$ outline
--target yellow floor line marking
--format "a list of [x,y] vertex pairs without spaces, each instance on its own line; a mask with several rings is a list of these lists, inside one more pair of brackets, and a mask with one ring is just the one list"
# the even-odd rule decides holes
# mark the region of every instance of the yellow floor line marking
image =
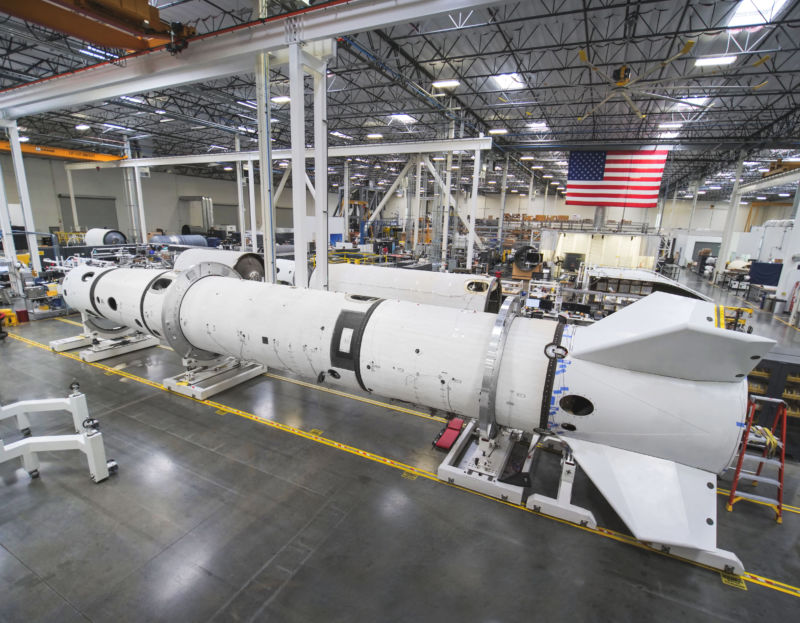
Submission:
[[783,324],[796,331],[800,331],[800,328],[794,326],[773,314],[773,318],[779,322]]
[[83,324],[79,322],[60,317],[56,317],[55,320],[65,323],[81,327],[83,327]]
[[446,418],[435,416],[416,410],[391,404],[325,387],[320,386],[315,384],[266,372],[263,376],[291,383],[315,390],[324,392],[358,401],[363,403],[386,408],[411,415],[445,424],[449,421]]
[[[607,528],[582,526],[554,517],[537,512],[524,506],[501,500],[461,486],[443,481],[434,473],[345,444],[328,439],[276,421],[266,419],[251,413],[210,400],[201,400],[177,394],[194,402],[244,418],[365,459],[475,495],[552,521],[667,557],[676,559],[719,574],[719,569],[652,548],[630,536]],[[64,351],[56,354],[93,367],[104,372],[110,372],[172,394],[167,388],[160,384],[124,371],[115,369],[100,363],[84,362],[76,355]],[[800,599],[800,588],[752,573],[746,572],[741,576],[743,580],[796,597]],[[21,336],[15,333],[9,332],[9,337],[34,347],[53,352],[48,346]]]
[[[800,508],[791,505],[783,504],[781,508],[785,511],[797,514],[800,514]],[[718,487],[717,492],[718,494],[724,496],[730,496],[730,490],[726,490]],[[767,506],[771,505],[755,500],[744,500],[746,501]],[[746,478],[742,477],[741,480],[746,480]]]

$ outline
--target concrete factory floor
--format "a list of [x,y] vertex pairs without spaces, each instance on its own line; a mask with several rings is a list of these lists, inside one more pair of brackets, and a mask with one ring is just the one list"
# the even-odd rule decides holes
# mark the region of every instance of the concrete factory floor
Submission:
[[[207,621],[517,621],[526,620],[629,621],[794,620],[800,604],[800,508],[785,513],[784,525],[776,525],[769,509],[742,501],[728,514],[719,495],[719,546],[736,551],[750,573],[742,588],[724,584],[719,573],[635,546],[623,526],[582,473],[577,480],[575,502],[589,506],[608,532],[588,531],[430,479],[442,457],[429,443],[443,426],[439,416],[373,404],[267,375],[202,403],[166,392],[155,382],[179,371],[179,359],[170,349],[154,348],[91,365],[37,346],[78,332],[73,318],[31,323],[11,330],[13,336],[0,343],[0,401],[64,396],[75,378],[87,396],[91,413],[101,421],[107,454],[119,462],[119,472],[101,485],[90,482],[84,458],[76,453],[44,454],[40,478],[32,481],[15,460],[0,467],[0,621]],[[33,421],[34,434],[69,432],[66,418],[45,414]],[[800,506],[800,468],[787,467],[786,503]],[[10,443],[20,436],[7,422],[0,427],[0,436]]]

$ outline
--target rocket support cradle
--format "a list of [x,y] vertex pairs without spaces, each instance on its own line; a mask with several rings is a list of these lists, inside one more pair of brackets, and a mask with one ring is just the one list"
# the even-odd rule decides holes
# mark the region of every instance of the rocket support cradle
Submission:
[[[713,304],[657,293],[591,326],[578,327],[514,316],[508,305],[498,315],[242,280],[232,269],[221,264],[201,263],[181,272],[83,266],[68,272],[61,289],[69,307],[150,333],[168,342],[181,357],[202,360],[224,355],[255,362],[342,389],[360,390],[481,420],[484,441],[499,429],[514,429],[529,433],[546,430],[570,444],[578,461],[601,446],[635,461],[652,459],[703,472],[704,481],[726,468],[738,447],[747,399],[746,375],[774,343],[770,340],[715,327]],[[606,493],[599,480],[620,478],[595,451],[592,461],[603,465],[587,475]],[[676,537],[674,545],[714,550],[716,529],[712,537]],[[636,526],[620,513],[639,539]]]

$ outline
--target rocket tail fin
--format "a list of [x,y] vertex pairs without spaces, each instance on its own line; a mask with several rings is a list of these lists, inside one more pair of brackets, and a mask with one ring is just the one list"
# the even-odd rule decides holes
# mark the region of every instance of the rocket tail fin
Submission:
[[654,293],[591,326],[582,328],[576,333],[570,354],[574,358],[624,369],[696,381],[739,382],[776,343],[771,339],[725,329],[721,309],[710,303],[663,293]]

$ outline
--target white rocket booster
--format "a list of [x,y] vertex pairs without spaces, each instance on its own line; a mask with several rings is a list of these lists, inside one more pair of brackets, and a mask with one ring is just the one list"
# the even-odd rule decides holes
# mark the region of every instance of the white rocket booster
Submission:
[[[203,360],[223,355],[252,361],[342,389],[357,389],[477,419],[489,464],[497,428],[557,435],[639,540],[673,548],[679,555],[735,573],[745,570],[734,554],[717,549],[715,476],[726,468],[737,450],[746,414],[747,375],[774,343],[771,339],[722,329],[720,311],[712,303],[657,292],[590,326],[580,327],[514,316],[506,303],[498,314],[243,280],[233,268],[217,263],[201,263],[181,272],[84,266],[69,271],[61,287],[66,302],[89,317],[134,328],[167,341],[181,357]],[[530,494],[527,506],[577,521],[592,515],[560,498],[556,500]]]
[[[477,419],[486,357],[497,316],[491,314],[241,280],[233,271],[218,264],[201,264],[181,273],[138,269],[82,267],[69,271],[61,288],[68,304],[92,317],[100,317],[150,333],[170,343],[181,356],[202,359],[222,354],[253,361],[344,389],[358,389]],[[493,408],[498,425],[529,431],[544,427],[564,435],[655,456],[718,474],[726,467],[737,447],[746,408],[746,375],[774,343],[769,339],[718,328],[714,304],[656,293],[589,327],[564,326],[550,321],[518,317],[511,321],[497,373]],[[546,346],[561,350],[555,357],[546,355]]]

